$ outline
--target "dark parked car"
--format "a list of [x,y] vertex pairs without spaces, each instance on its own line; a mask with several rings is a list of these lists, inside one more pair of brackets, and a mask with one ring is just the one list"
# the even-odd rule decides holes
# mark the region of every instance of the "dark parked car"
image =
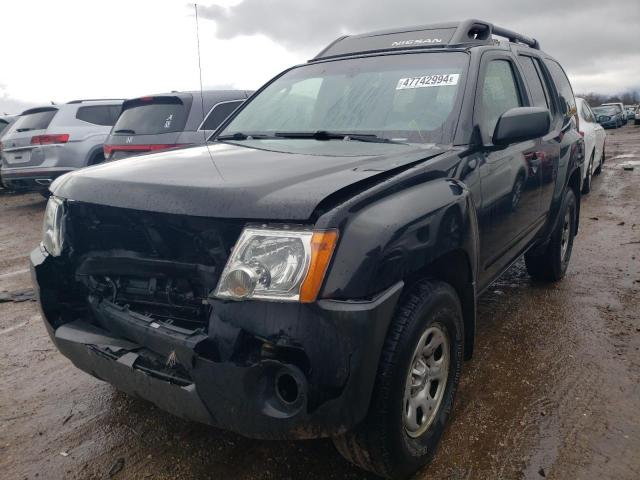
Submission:
[[592,110],[596,115],[597,121],[605,128],[618,128],[624,125],[626,120],[623,120],[622,115],[619,108],[615,106],[599,106],[597,107],[593,107]]
[[477,297],[523,253],[529,274],[542,281],[558,281],[565,275],[578,226],[584,145],[576,126],[576,102],[569,82],[560,64],[539,49],[538,41],[478,20],[340,37],[307,64],[290,68],[265,85],[219,127],[210,145],[174,150],[97,166],[65,176],[54,184],[45,217],[43,242],[30,256],[46,328],[57,347],[80,369],[180,416],[257,438],[286,439],[332,437],[339,451],[352,462],[379,475],[394,478],[408,475],[429,461],[450,414],[463,363],[474,351]]
[[7,132],[7,128],[19,117],[16,115],[1,115],[0,118],[0,141],[4,133],[3,132]]
[[[0,164],[1,162],[2,144],[2,140],[3,134],[7,132],[9,128],[8,127],[19,117],[16,115],[2,115],[0,118]],[[4,188],[3,187],[1,179],[1,167],[0,169],[0,189]]]
[[213,132],[252,92],[241,90],[217,90],[200,92],[175,92],[142,97],[128,100],[124,102],[121,114],[105,141],[104,152],[106,160],[118,160],[137,154],[205,143],[208,138]]

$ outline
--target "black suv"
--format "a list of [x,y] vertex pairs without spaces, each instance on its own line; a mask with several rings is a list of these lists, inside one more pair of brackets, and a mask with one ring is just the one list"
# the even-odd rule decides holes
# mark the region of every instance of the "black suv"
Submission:
[[558,281],[566,271],[578,225],[583,156],[572,89],[559,63],[539,50],[537,41],[482,21],[472,20],[339,38],[308,63],[287,70],[262,87],[219,127],[209,144],[96,166],[61,177],[51,188],[53,195],[46,210],[43,243],[30,255],[45,323],[54,343],[78,368],[178,415],[257,438],[278,439],[332,437],[339,451],[355,464],[385,477],[399,477],[413,472],[430,459],[450,414],[463,360],[473,353],[477,296],[524,253],[527,269],[536,280]]

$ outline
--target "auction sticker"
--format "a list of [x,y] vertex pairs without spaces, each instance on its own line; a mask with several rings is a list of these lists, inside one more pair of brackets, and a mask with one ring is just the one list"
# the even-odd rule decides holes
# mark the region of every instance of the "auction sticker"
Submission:
[[457,85],[460,74],[436,74],[434,75],[429,75],[417,77],[402,78],[398,80],[396,90],[422,88],[427,87],[446,86]]

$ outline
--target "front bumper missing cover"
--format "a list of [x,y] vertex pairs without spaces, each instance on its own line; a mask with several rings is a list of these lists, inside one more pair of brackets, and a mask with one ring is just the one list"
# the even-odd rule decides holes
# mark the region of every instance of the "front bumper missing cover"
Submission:
[[183,418],[208,424],[251,437],[277,439],[326,437],[342,434],[363,419],[367,411],[384,338],[403,285],[399,283],[369,301],[343,301],[321,300],[312,305],[259,302],[214,302],[208,329],[194,331],[155,322],[149,318],[107,300],[89,297],[84,315],[62,321],[60,296],[54,260],[37,248],[31,253],[32,274],[37,287],[45,325],[58,349],[79,368],[130,394],[151,401],[160,408]]

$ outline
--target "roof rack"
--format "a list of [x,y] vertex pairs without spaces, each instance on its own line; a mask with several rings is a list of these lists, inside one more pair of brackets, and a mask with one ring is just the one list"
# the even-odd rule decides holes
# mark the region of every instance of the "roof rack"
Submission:
[[123,101],[126,99],[118,98],[99,98],[97,99],[81,99],[73,100],[66,103],[69,104],[79,104],[84,102],[95,101]]
[[474,45],[489,44],[494,42],[493,35],[502,37],[513,43],[521,43],[536,49],[541,48],[537,40],[495,25],[488,22],[475,19],[469,19],[458,22],[452,22],[379,31],[358,35],[340,37],[330,44],[310,61],[313,61],[362,53],[381,52],[397,50],[452,47],[466,47]]

